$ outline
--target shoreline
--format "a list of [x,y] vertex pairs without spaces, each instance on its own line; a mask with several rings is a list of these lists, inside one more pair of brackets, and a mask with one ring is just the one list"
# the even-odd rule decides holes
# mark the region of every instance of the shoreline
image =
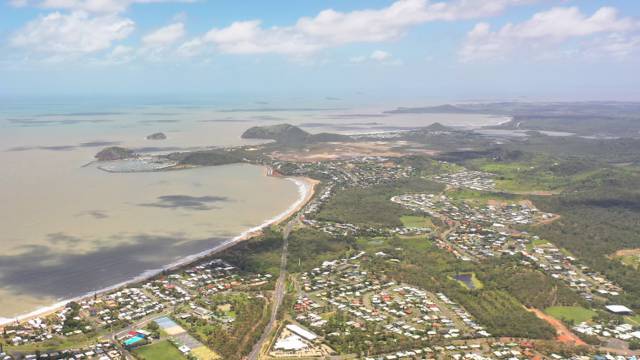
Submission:
[[210,249],[184,257],[159,269],[154,269],[148,270],[126,281],[95,291],[72,298],[59,301],[51,305],[42,307],[25,314],[21,314],[11,318],[0,317],[0,329],[6,326],[31,320],[36,318],[50,315],[64,308],[69,302],[82,300],[95,295],[100,295],[134,284],[146,281],[156,276],[164,271],[175,271],[208,257],[225,250],[239,243],[250,239],[260,235],[263,229],[273,225],[277,225],[287,220],[304,208],[315,194],[316,187],[320,182],[311,178],[303,177],[284,177],[275,173],[273,169],[269,166],[262,166],[265,170],[265,176],[276,177],[292,182],[297,185],[298,196],[297,200],[282,212],[266,220],[262,223],[246,230],[238,235],[223,242]]

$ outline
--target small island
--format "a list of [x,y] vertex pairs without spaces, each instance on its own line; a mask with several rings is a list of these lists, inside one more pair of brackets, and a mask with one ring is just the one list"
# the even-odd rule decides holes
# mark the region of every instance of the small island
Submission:
[[109,161],[122,160],[132,158],[136,156],[135,152],[129,149],[121,147],[113,146],[115,147],[109,147],[102,150],[95,155],[95,158],[99,161]]
[[166,140],[167,138],[167,137],[164,133],[160,132],[158,132],[147,136],[146,139],[149,140]]

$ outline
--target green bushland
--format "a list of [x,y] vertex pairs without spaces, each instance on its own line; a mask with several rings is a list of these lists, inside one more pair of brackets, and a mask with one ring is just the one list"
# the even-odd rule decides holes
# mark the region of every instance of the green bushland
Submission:
[[350,249],[354,249],[355,239],[351,238],[336,238],[324,232],[310,228],[300,228],[290,233],[288,249],[288,259],[287,266],[289,271],[294,272],[304,272],[320,265],[324,260],[332,260],[343,254]]
[[520,151],[546,155],[552,157],[575,157],[582,161],[593,161],[610,163],[614,164],[627,163],[634,163],[638,164],[640,160],[640,139],[631,139],[627,138],[613,139],[587,139],[579,137],[557,137],[541,135],[534,135],[523,141],[513,144],[506,145],[506,149],[516,149]]
[[593,162],[576,158],[566,159],[559,159],[544,155],[527,156],[517,161],[497,161],[484,158],[471,160],[466,163],[469,167],[496,174],[496,186],[501,190],[515,192],[544,191],[560,191],[578,179],[599,171],[599,164]]
[[275,276],[279,275],[280,261],[283,242],[282,235],[276,228],[268,228],[264,230],[262,235],[241,242],[230,248],[225,250],[215,256],[225,260],[244,271],[252,273],[269,273]]
[[552,306],[561,305],[570,306],[574,305],[589,306],[585,300],[562,282],[549,276],[542,272],[522,265],[519,262],[520,258],[503,258],[491,263],[485,263],[477,273],[481,281],[487,286],[499,288],[505,290],[515,297],[526,306],[542,309]]
[[338,190],[334,196],[324,205],[316,217],[320,220],[355,224],[361,226],[399,227],[403,225],[401,219],[402,215],[414,215],[414,213],[397,204],[390,201],[391,197],[408,193],[438,193],[444,189],[444,185],[420,178],[410,178],[391,184],[379,185],[366,188],[350,188]]
[[187,359],[175,346],[167,340],[165,340],[152,344],[143,346],[136,349],[132,351],[135,357],[140,360],[174,360]]
[[574,184],[565,193],[550,197],[534,197],[534,202],[541,210],[560,214],[561,218],[553,223],[537,227],[531,230],[560,247],[568,250],[592,269],[602,273],[609,279],[623,287],[624,291],[616,298],[616,302],[620,302],[633,308],[640,309],[640,271],[609,258],[610,254],[622,249],[631,249],[640,247],[640,172],[632,168],[622,168],[616,167],[589,177]]

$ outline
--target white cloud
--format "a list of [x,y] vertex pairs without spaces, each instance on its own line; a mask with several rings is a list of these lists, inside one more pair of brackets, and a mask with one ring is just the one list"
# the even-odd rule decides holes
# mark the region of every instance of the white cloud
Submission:
[[220,29],[213,29],[206,34],[203,38],[204,42],[209,42],[215,44],[219,50],[226,53],[239,54],[253,54],[274,53],[290,55],[302,55],[312,53],[325,46],[289,27],[280,28],[276,27],[265,29],[260,26],[261,22],[257,20],[249,21],[234,22],[230,26]]
[[194,57],[199,55],[206,51],[208,44],[204,42],[201,38],[195,38],[184,43],[180,45],[177,49],[177,55],[183,57]]
[[62,9],[76,11],[81,11],[103,13],[115,13],[125,11],[130,4],[130,1],[126,0],[44,0],[36,4],[39,7],[50,9]]
[[460,52],[460,59],[466,62],[482,60],[498,60],[507,58],[517,54],[528,56],[533,52],[536,57],[546,57],[558,47],[570,40],[584,38],[602,34],[623,33],[638,29],[638,23],[630,18],[620,18],[615,8],[603,7],[590,16],[585,15],[576,7],[563,8],[557,7],[544,12],[535,13],[532,18],[520,24],[507,24],[496,31],[492,31],[490,25],[485,23],[479,23],[467,34],[467,38]]
[[117,45],[105,56],[97,59],[93,59],[91,62],[96,65],[106,66],[127,64],[133,61],[136,57],[136,50],[132,47],[121,45]]
[[10,38],[10,44],[15,47],[23,48],[29,51],[33,51],[52,54],[75,54],[92,53],[110,48],[114,41],[125,39],[133,32],[135,25],[132,20],[114,15],[96,16],[91,16],[84,12],[78,11],[67,14],[56,12],[38,18],[28,23]]
[[23,6],[31,5],[47,9],[58,9],[74,11],[83,11],[95,13],[119,13],[124,11],[133,4],[143,4],[169,2],[190,3],[197,0],[9,0],[13,3]]
[[367,57],[365,56],[354,56],[356,57],[352,57],[348,60],[352,63],[362,63],[367,61]]
[[383,61],[389,60],[392,56],[391,54],[385,51],[380,50],[376,50],[372,52],[369,58],[373,60],[382,62]]
[[637,55],[640,51],[640,34],[635,34],[631,35],[618,33],[614,33],[606,36],[594,39],[583,46],[581,55],[591,59],[611,59],[611,58],[619,60],[628,58]]
[[341,12],[329,9],[320,12],[314,17],[305,17],[298,19],[294,25],[279,27],[263,27],[259,20],[240,21],[223,28],[215,28],[197,40],[202,43],[211,43],[224,53],[243,54],[257,54],[272,53],[299,56],[304,56],[329,47],[358,42],[378,42],[390,40],[400,37],[412,26],[431,21],[448,21],[478,18],[496,15],[510,6],[533,2],[534,0],[454,0],[447,2],[432,2],[428,0],[397,0],[389,6],[379,9],[368,9],[349,12]]
[[183,23],[179,22],[158,29],[146,35],[142,38],[142,42],[144,46],[149,47],[163,47],[171,45],[175,43],[179,40],[183,38],[185,34],[185,28]]
[[394,58],[392,54],[386,51],[380,50],[375,50],[367,56],[357,56],[349,58],[349,62],[355,64],[360,64],[368,62],[378,63],[378,64],[398,66],[404,63],[399,59]]
[[339,44],[355,42],[377,42],[393,39],[403,35],[408,27],[431,21],[450,21],[464,19],[469,19],[496,15],[510,6],[530,2],[530,0],[457,0],[446,2],[431,2],[427,0],[398,0],[386,8],[370,10],[361,10],[345,13],[329,9],[321,12],[313,18],[305,17],[298,20],[294,27],[298,31],[306,35],[322,39],[325,43],[334,44]]

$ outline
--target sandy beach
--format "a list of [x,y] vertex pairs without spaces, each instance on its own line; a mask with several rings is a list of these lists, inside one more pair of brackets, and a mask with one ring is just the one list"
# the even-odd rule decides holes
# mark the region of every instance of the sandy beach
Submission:
[[163,271],[176,271],[193,263],[225,250],[241,242],[260,235],[265,228],[285,222],[301,210],[313,197],[315,193],[315,188],[319,183],[319,181],[304,177],[283,177],[275,172],[269,167],[265,167],[264,175],[268,176],[280,178],[285,181],[291,181],[297,185],[298,191],[298,197],[296,201],[284,211],[276,216],[267,220],[261,224],[249,229],[221,244],[206,251],[185,257],[160,269],[150,270],[127,281],[116,284],[95,292],[77,297],[61,301],[46,307],[42,307],[29,313],[17,316],[13,318],[0,318],[0,327],[18,322],[23,322],[40,317],[45,317],[54,313],[62,309],[68,303],[72,301],[78,301],[95,295],[93,294],[102,294],[113,291],[120,288],[145,281],[157,275]]

